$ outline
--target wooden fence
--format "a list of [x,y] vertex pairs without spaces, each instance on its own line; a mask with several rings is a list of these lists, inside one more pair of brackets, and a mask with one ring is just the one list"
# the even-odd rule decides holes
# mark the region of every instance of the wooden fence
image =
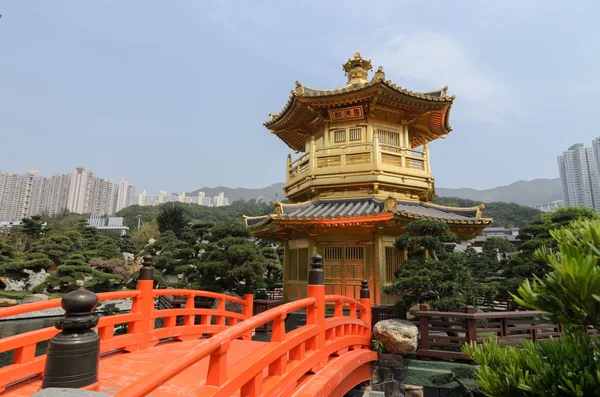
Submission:
[[[473,306],[467,305],[464,312],[447,312],[429,311],[426,305],[421,305],[419,309],[410,313],[417,317],[420,331],[420,343],[416,354],[423,357],[432,357],[444,359],[468,359],[461,352],[462,346],[466,343],[476,342],[481,343],[491,338],[496,338],[504,345],[520,345],[523,340],[537,341],[560,336],[562,331],[560,325],[551,323],[543,318],[545,312],[537,311],[521,311],[476,313]],[[596,333],[595,329],[589,329],[588,333]]]

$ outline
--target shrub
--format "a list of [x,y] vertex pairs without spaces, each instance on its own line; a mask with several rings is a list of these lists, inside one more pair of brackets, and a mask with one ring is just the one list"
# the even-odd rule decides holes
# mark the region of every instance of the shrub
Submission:
[[501,346],[497,340],[493,339],[480,346],[465,346],[462,351],[480,365],[477,373],[478,385],[485,395],[492,397],[509,396],[513,397],[526,396],[600,396],[600,354],[593,344],[599,344],[600,338],[593,339],[582,331],[567,332],[561,339],[535,342],[524,341],[522,349],[516,346]]

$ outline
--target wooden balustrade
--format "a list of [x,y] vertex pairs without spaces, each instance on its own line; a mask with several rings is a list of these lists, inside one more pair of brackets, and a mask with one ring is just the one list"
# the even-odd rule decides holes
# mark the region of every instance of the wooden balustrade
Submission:
[[[410,313],[419,318],[420,338],[419,348],[415,354],[425,357],[432,357],[444,359],[468,359],[461,352],[462,346],[466,343],[481,343],[492,338],[497,338],[504,345],[520,345],[523,340],[539,341],[552,337],[556,338],[561,336],[561,325],[551,323],[543,319],[545,312],[537,311],[494,312],[476,313],[472,306],[467,306],[464,312],[449,312],[429,311],[426,305],[421,305],[419,309]],[[594,329],[589,329],[588,333],[596,333]]]
[[[315,148],[314,157],[308,153],[304,154],[294,161],[288,160],[287,177],[288,182],[302,176],[308,176],[311,169],[323,171],[330,168],[335,168],[357,166],[370,166],[374,163],[424,171],[427,169],[427,159],[426,152],[402,147],[396,145],[369,143],[357,143],[353,144],[339,145],[320,148]],[[310,164],[311,161],[315,161],[314,168]]]

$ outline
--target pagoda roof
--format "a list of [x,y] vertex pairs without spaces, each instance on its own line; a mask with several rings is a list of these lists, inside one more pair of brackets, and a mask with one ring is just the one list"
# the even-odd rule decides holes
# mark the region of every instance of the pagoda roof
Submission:
[[473,225],[486,226],[492,222],[492,218],[482,218],[483,205],[470,208],[447,207],[430,203],[420,202],[398,201],[392,197],[383,201],[372,198],[362,198],[360,199],[336,200],[321,200],[292,204],[287,204],[275,202],[275,213],[263,216],[251,217],[244,217],[246,225],[250,230],[258,230],[271,223],[290,222],[300,221],[306,223],[320,223],[324,221],[337,221],[341,222],[354,220],[358,221],[371,220],[389,220],[396,218],[412,220],[429,219],[439,220],[450,225]]
[[394,109],[407,109],[412,112],[409,118],[411,124],[410,128],[415,132],[411,146],[416,147],[434,139],[446,136],[452,129],[449,122],[450,110],[455,97],[447,95],[447,87],[427,92],[414,92],[393,83],[386,79],[381,66],[370,81],[350,81],[345,86],[335,89],[323,89],[311,88],[296,81],[296,88],[292,91],[284,108],[278,114],[270,114],[271,119],[263,123],[265,127],[269,129],[294,150],[303,152],[306,136],[315,130],[320,121],[324,119],[320,109],[333,109],[340,106],[357,105],[363,105],[368,106],[370,112],[374,108],[383,106]]

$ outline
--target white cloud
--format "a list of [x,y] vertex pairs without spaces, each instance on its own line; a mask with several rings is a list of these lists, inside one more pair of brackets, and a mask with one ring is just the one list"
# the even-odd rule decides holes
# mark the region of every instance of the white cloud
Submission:
[[[413,91],[426,91],[448,86],[450,94],[455,94],[461,103],[460,111],[453,111],[453,118],[461,119],[503,123],[503,116],[507,113],[513,113],[517,110],[516,97],[509,85],[498,78],[481,66],[476,65],[462,45],[450,37],[434,32],[418,32],[394,36],[375,47],[375,51],[367,55],[375,62],[374,66],[382,65],[388,79]],[[419,84],[419,87],[408,86],[408,84]]]

